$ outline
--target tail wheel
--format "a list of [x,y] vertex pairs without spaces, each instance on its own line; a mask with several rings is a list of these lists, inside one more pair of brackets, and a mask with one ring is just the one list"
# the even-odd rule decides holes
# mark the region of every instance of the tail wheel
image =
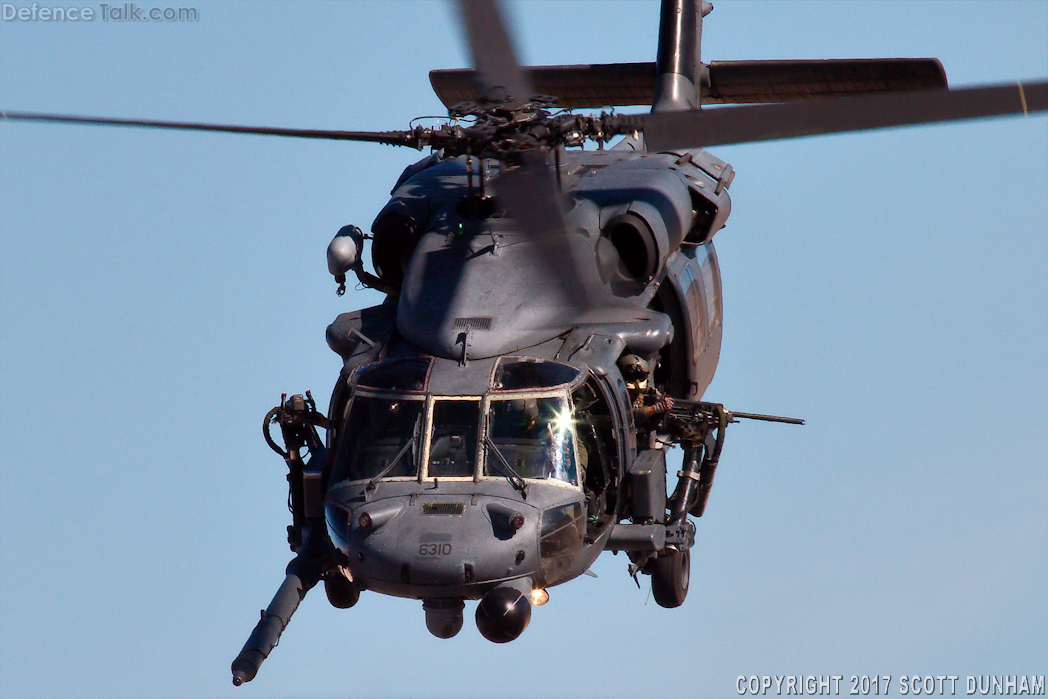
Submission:
[[674,608],[682,605],[687,595],[690,578],[690,552],[687,548],[668,556],[663,556],[656,559],[652,573],[651,580],[653,597],[658,605],[665,608]]

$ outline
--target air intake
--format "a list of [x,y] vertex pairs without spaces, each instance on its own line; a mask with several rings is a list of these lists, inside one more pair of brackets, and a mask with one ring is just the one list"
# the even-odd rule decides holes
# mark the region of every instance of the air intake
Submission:
[[456,328],[471,330],[490,330],[493,321],[493,317],[457,317],[454,322]]
[[450,516],[460,516],[464,514],[464,504],[460,503],[423,503],[421,511],[421,515]]

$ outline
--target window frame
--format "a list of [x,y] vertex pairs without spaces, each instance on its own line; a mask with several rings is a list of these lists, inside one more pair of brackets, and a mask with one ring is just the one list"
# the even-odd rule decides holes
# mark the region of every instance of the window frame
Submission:
[[[437,481],[452,482],[465,482],[502,481],[506,478],[502,474],[485,475],[487,452],[486,445],[489,417],[492,401],[557,398],[563,400],[571,412],[572,457],[574,461],[577,484],[551,478],[523,478],[526,483],[551,485],[582,492],[583,486],[583,476],[579,471],[578,435],[575,426],[575,410],[570,388],[571,384],[562,384],[554,388],[544,388],[531,390],[487,392],[482,395],[439,395],[400,391],[383,391],[360,387],[356,389],[343,410],[341,440],[346,438],[350,415],[358,399],[365,398],[424,402],[422,415],[423,435],[419,447],[420,462],[416,476],[390,476],[382,478],[379,482],[416,482],[420,484]],[[474,472],[472,476],[431,476],[429,472],[435,405],[437,401],[470,401],[478,404],[479,413]],[[331,484],[331,488],[367,484],[370,478],[352,480],[346,479]],[[343,448],[340,440],[339,448]]]
[[482,407],[482,416],[481,435],[478,441],[478,449],[481,458],[478,459],[477,480],[496,481],[506,479],[500,474],[484,475],[487,455],[486,445],[488,436],[488,417],[490,413],[490,406],[493,401],[507,401],[527,399],[561,398],[571,411],[572,456],[576,472],[576,484],[552,478],[522,478],[527,483],[540,483],[558,486],[581,492],[583,479],[579,471],[578,437],[575,427],[574,406],[569,388],[570,384],[561,384],[554,388],[545,388],[532,390],[488,392],[484,397]]
[[[361,398],[423,402],[422,415],[423,429],[428,422],[429,407],[426,403],[427,396],[421,393],[380,391],[366,388],[357,388],[347,402],[342,417],[338,448],[333,451],[332,474],[337,464],[339,455],[344,446],[344,440],[348,436],[349,419],[357,400]],[[371,478],[345,479],[334,482],[329,486],[329,490],[335,488],[369,483]],[[418,474],[411,476],[386,476],[378,482],[409,482],[416,481],[421,482]],[[423,447],[428,441],[428,434],[424,434],[422,441],[424,445],[415,445],[421,455],[426,454]],[[418,472],[423,470],[420,462]]]

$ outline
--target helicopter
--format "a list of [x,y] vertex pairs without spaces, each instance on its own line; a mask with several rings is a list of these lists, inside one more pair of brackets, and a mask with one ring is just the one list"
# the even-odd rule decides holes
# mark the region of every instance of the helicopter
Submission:
[[[383,339],[383,323],[386,331],[393,333],[389,326],[391,308],[371,309],[355,316],[351,315],[336,322],[328,333],[332,347],[346,360],[347,370],[340,384],[341,396],[332,399],[332,408],[325,422],[335,434],[352,432],[354,406],[359,399],[368,398],[378,402],[396,395],[399,404],[390,408],[404,410],[404,404],[424,403],[417,405],[413,419],[401,425],[411,424],[407,434],[393,437],[393,446],[399,447],[391,450],[390,445],[384,445],[388,454],[378,459],[386,462],[382,469],[392,469],[383,475],[380,469],[375,475],[381,475],[373,484],[373,476],[354,485],[354,479],[348,479],[348,488],[362,486],[359,496],[364,498],[363,505],[342,509],[353,520],[347,519],[347,527],[375,531],[369,536],[375,539],[384,530],[392,534],[397,518],[403,514],[391,513],[391,509],[372,512],[379,499],[409,498],[410,495],[387,495],[398,487],[410,490],[417,486],[428,486],[417,493],[423,499],[436,495],[438,498],[421,506],[455,504],[454,499],[465,496],[451,492],[446,500],[432,490],[454,490],[457,483],[466,484],[471,501],[476,494],[479,504],[491,520],[489,527],[495,530],[497,518],[509,525],[503,533],[515,527],[518,513],[525,521],[514,537],[532,534],[531,510],[517,511],[533,507],[545,485],[569,492],[574,485],[588,499],[573,494],[578,510],[573,507],[572,520],[577,533],[582,530],[581,517],[575,516],[580,509],[590,516],[594,513],[609,513],[602,523],[600,515],[593,524],[598,538],[588,546],[595,552],[599,536],[607,536],[605,543],[611,541],[617,528],[622,526],[619,541],[630,545],[625,549],[638,559],[634,564],[639,566],[641,572],[659,576],[658,568],[645,569],[652,560],[651,551],[668,554],[654,556],[654,562],[676,559],[679,565],[686,558],[691,532],[680,530],[663,533],[675,538],[667,545],[658,546],[658,520],[666,515],[653,514],[659,509],[660,497],[654,488],[648,489],[645,501],[636,497],[638,491],[659,480],[636,465],[641,458],[629,452],[640,449],[630,445],[629,436],[634,430],[629,428],[634,397],[630,392],[637,388],[616,391],[617,382],[600,383],[621,374],[624,384],[627,371],[641,367],[639,373],[648,376],[642,380],[654,385],[661,393],[678,399],[678,412],[683,401],[698,398],[711,371],[708,363],[716,364],[713,347],[716,344],[713,322],[701,331],[699,324],[689,324],[683,317],[675,316],[666,309],[673,300],[668,291],[660,291],[675,286],[680,288],[694,288],[697,297],[714,300],[712,312],[708,304],[705,308],[711,321],[717,320],[716,293],[705,296],[706,280],[713,282],[712,289],[716,292],[715,257],[712,253],[712,243],[704,238],[716,232],[712,223],[705,232],[698,226],[691,241],[687,239],[694,232],[689,228],[680,241],[675,241],[676,233],[651,231],[650,236],[644,228],[658,222],[644,217],[639,206],[634,210],[624,210],[609,229],[607,225],[592,226],[589,236],[578,235],[594,243],[592,256],[596,261],[590,268],[584,265],[589,261],[584,251],[570,250],[563,266],[553,265],[549,268],[538,263],[537,258],[548,259],[559,247],[540,238],[545,228],[541,224],[523,234],[510,225],[499,227],[508,221],[515,221],[522,226],[529,216],[518,208],[514,211],[512,177],[520,177],[526,184],[540,187],[550,181],[542,179],[542,173],[563,174],[554,192],[571,192],[576,202],[589,199],[580,195],[587,190],[584,178],[596,179],[597,187],[607,191],[608,182],[598,179],[605,174],[613,174],[623,163],[633,163],[645,155],[638,139],[624,141],[627,144],[617,154],[614,148],[599,155],[592,153],[572,159],[566,152],[560,164],[543,163],[540,167],[526,162],[518,164],[511,161],[522,153],[515,152],[520,146],[512,143],[496,154],[497,158],[480,150],[468,153],[476,142],[467,145],[465,154],[451,155],[456,145],[451,140],[440,149],[447,156],[424,160],[425,167],[408,176],[402,186],[422,186],[435,188],[427,191],[440,191],[435,187],[444,185],[467,194],[457,198],[470,203],[455,212],[462,220],[462,232],[452,236],[444,232],[445,246],[456,252],[455,246],[467,242],[481,247],[474,249],[467,246],[467,259],[480,261],[477,264],[506,262],[513,270],[527,269],[526,279],[548,280],[538,291],[550,293],[546,297],[540,297],[542,310],[550,312],[554,319],[540,318],[527,323],[528,332],[540,329],[538,334],[561,331],[545,341],[552,342],[555,336],[562,346],[548,357],[545,355],[552,347],[542,348],[543,343],[532,337],[513,340],[521,346],[502,353],[484,346],[492,332],[499,330],[499,321],[508,315],[501,307],[492,314],[457,315],[452,309],[439,309],[444,314],[444,320],[451,320],[451,327],[425,326],[442,315],[425,306],[426,299],[420,291],[414,301],[408,301],[407,312],[416,322],[407,333],[397,325],[396,332],[411,344],[422,346],[439,337],[442,344],[435,352],[430,345],[428,358],[406,355],[403,344]],[[380,273],[375,280],[366,278],[362,282],[381,288],[389,284],[390,298],[399,297],[401,300],[409,296],[403,286],[412,284],[412,274],[426,274],[409,260],[396,257],[406,251],[397,242],[406,236],[411,244],[411,207],[419,204],[420,196],[406,193],[397,198],[376,222],[372,246]],[[525,477],[526,457],[512,466],[506,455],[514,439],[499,432],[502,419],[540,421],[550,436],[543,448],[548,451],[560,437],[565,456],[557,464],[558,476]],[[686,219],[689,204],[692,212],[706,206],[716,210],[712,220],[716,222],[716,215],[727,215],[727,191],[731,179],[727,176],[715,177],[715,173],[723,172],[727,165],[704,152],[692,154],[689,162],[675,163],[685,156],[676,153],[674,164],[665,163],[663,157],[660,172],[682,168],[705,186],[700,188],[713,196],[691,199],[674,207]],[[437,430],[442,421],[435,419],[446,411],[439,401],[453,395],[471,396],[456,402],[478,402],[478,428],[482,426],[483,437],[476,437],[471,445],[464,435],[439,435]],[[306,428],[304,436],[295,436],[302,424],[319,426],[320,418],[307,398],[293,399],[282,406],[277,416],[289,444],[297,440],[308,447],[315,456],[323,451],[320,443]],[[589,307],[595,304],[583,293],[580,297],[573,294],[577,289],[556,284],[564,278],[564,269],[583,274],[596,274],[601,284],[612,289],[615,302],[605,316],[587,315]],[[595,478],[598,471],[591,468],[595,462],[594,455],[612,461],[606,453],[602,455],[599,437],[603,418],[616,426],[608,442],[619,450],[619,463],[610,472],[619,476],[615,488],[588,486],[582,475]],[[693,406],[689,417],[712,429],[711,420],[717,419],[713,445],[693,446],[693,452],[703,452],[694,459],[708,465],[729,417],[742,417],[711,404]],[[336,275],[357,271],[363,236],[351,229],[336,238],[331,256]],[[306,486],[323,485],[324,470],[315,470],[322,461],[303,463],[301,507],[299,514],[308,521],[310,512],[320,501],[316,492],[306,494]],[[705,262],[682,266],[678,275],[673,272],[671,260],[660,251],[689,243],[689,250],[699,250],[709,246]],[[443,634],[457,623],[454,605],[445,605],[446,598],[434,597],[427,610],[427,617],[434,617],[434,624]],[[447,383],[433,392],[433,388],[448,380],[441,372],[451,371],[451,375],[482,377],[490,381],[481,387],[472,386],[472,393],[453,394]],[[673,342],[706,333],[706,352],[673,351]],[[434,281],[439,289],[441,284],[456,285],[476,267],[467,268],[463,261],[459,272],[418,284],[417,289],[431,289],[429,282]],[[584,437],[579,430],[580,415],[590,415],[580,422],[588,421],[591,432],[598,435],[586,450],[588,468],[581,469]],[[606,356],[597,356],[593,340],[586,346],[586,338],[613,337],[622,343],[623,347],[606,350]],[[575,327],[583,326],[588,333],[584,338],[579,334],[570,339],[570,333],[556,326],[557,316],[564,308],[572,320],[572,333]],[[328,594],[337,597],[339,585],[345,584],[328,569],[321,576],[332,591]],[[346,455],[346,445],[338,437],[332,438],[327,449],[338,464],[340,450]],[[665,445],[659,435],[672,437],[670,424],[644,431],[650,437]],[[469,458],[461,454],[476,453],[472,480],[455,469],[465,468],[463,461]],[[427,551],[438,558],[445,558],[445,543],[438,540],[427,542]],[[606,129],[603,119],[594,127],[594,122],[573,122],[572,124],[595,128],[603,137],[615,129]],[[700,366],[697,360],[684,374],[672,368],[686,362],[687,358],[703,359],[707,363]],[[297,542],[300,551],[310,551],[304,524],[297,531],[304,541]],[[278,610],[266,615],[271,627],[275,618],[284,623],[290,615]],[[642,303],[617,305],[619,299],[639,300],[650,288],[653,296]],[[465,517],[466,508],[475,506],[463,503],[463,515],[431,513],[430,517],[448,517],[446,521],[455,523],[452,517]],[[563,578],[543,577],[543,584],[553,584],[569,579],[573,569],[563,573]],[[455,448],[445,450],[442,456],[433,456],[443,438]],[[684,565],[669,569],[668,577],[677,576],[678,592]],[[630,512],[628,519],[637,521],[628,525],[612,521],[617,515]],[[408,466],[418,470],[417,479],[394,470]],[[655,312],[662,313],[680,323],[671,322],[672,334]],[[325,505],[332,499],[332,484],[321,488]],[[572,406],[575,416],[571,424],[565,419],[564,406]],[[599,289],[596,279],[590,279],[582,285],[582,293],[593,287]],[[574,221],[573,216],[585,218],[586,212],[575,212],[575,207],[563,215]],[[632,310],[627,321],[612,311],[622,308]],[[475,486],[482,485],[496,489],[497,495],[486,495]],[[504,510],[493,506],[500,503],[487,501],[487,498],[513,503]],[[522,597],[538,590],[518,590],[514,586],[500,586],[494,589],[513,587]],[[644,325],[643,329],[611,328],[625,324]],[[375,575],[374,586],[367,589],[382,589],[381,576]],[[427,328],[423,334],[408,337],[408,333],[420,327]],[[685,285],[689,269],[698,281]],[[649,461],[653,456],[655,473],[658,474],[658,455],[648,454]],[[353,598],[353,588],[343,588],[346,600]],[[676,498],[678,507],[685,507],[689,498]],[[513,598],[514,609],[523,608],[519,596]],[[688,307],[698,318],[703,306]],[[638,507],[647,506],[651,518],[638,511]],[[533,198],[549,199],[550,189]],[[348,576],[354,574],[355,565],[350,558]],[[576,165],[596,172],[571,171]],[[449,475],[436,475],[437,469],[447,468]],[[367,575],[356,572],[357,580],[368,581]],[[487,117],[486,111],[462,116]],[[624,122],[625,126],[615,126],[629,130],[637,124]],[[413,243],[416,245],[432,244],[423,238]],[[561,151],[551,146],[551,156],[556,157]],[[483,579],[477,583],[478,589],[491,582]],[[572,342],[562,355],[559,351],[569,340]],[[423,572],[423,577],[438,577],[440,574]],[[543,513],[557,508],[541,505]],[[554,379],[542,379],[547,369]],[[597,387],[587,394],[587,382],[594,381],[590,388]],[[526,551],[525,560],[533,560],[532,552]],[[383,216],[388,216],[385,226],[378,225]],[[445,247],[436,247],[429,252],[434,255]],[[293,463],[295,459],[288,448],[285,452]],[[360,526],[366,514],[369,527]],[[439,138],[439,134],[425,134],[425,138]],[[328,524],[339,514],[336,512],[327,518]],[[406,210],[408,223],[398,213]],[[332,417],[342,421],[342,425],[332,424]],[[410,567],[407,576],[410,585],[413,573]],[[503,203],[507,210],[504,214],[497,207]],[[575,466],[574,484],[571,476],[571,465]],[[397,265],[404,267],[397,280]],[[584,543],[589,530],[579,535]],[[656,521],[655,524],[642,524],[645,519]],[[663,195],[668,193],[654,186],[655,191]],[[534,577],[527,581],[529,585],[539,581]],[[608,499],[616,500],[609,511]],[[627,187],[640,187],[631,180]],[[499,357],[483,356],[494,351]],[[598,413],[588,404],[592,399]],[[628,487],[630,498],[622,497]],[[576,568],[584,558],[575,559]],[[521,611],[514,623],[520,624]],[[342,531],[342,526],[333,527],[334,531]],[[691,433],[702,429],[692,426]],[[603,510],[599,496],[604,496]],[[509,440],[500,446],[499,439]],[[498,290],[487,290],[489,296]],[[521,445],[515,445],[520,456]],[[433,177],[434,181],[425,181],[426,177]],[[629,365],[622,361],[629,356]],[[510,123],[517,117],[507,117]],[[521,251],[531,247],[531,253]],[[521,381],[520,374],[529,377]],[[643,311],[639,318],[637,308]],[[304,422],[295,422],[303,416]],[[647,449],[646,451],[660,451],[660,449]],[[490,462],[490,471],[484,470]],[[438,267],[437,272],[448,267]],[[651,289],[658,282],[658,289]],[[477,225],[477,229],[465,230]]]

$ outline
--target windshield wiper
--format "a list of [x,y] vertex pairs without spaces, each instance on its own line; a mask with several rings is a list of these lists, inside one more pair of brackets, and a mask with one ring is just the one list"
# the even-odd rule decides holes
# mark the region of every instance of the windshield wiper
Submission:
[[519,491],[525,500],[527,495],[526,490],[527,486],[523,479],[510,465],[496,444],[492,441],[490,437],[485,436],[485,443],[495,454],[498,460],[501,464],[501,468],[496,465],[496,469],[509,480],[513,487]]
[[368,492],[376,487],[377,482],[389,474],[411,447],[415,444],[416,439],[413,435],[401,449],[391,462],[380,472],[369,481],[365,488]]
[[422,415],[420,413],[416,418],[411,437],[394,458],[383,470],[371,479],[365,488],[365,492],[374,490],[378,481],[388,475],[410,448],[419,442]]

